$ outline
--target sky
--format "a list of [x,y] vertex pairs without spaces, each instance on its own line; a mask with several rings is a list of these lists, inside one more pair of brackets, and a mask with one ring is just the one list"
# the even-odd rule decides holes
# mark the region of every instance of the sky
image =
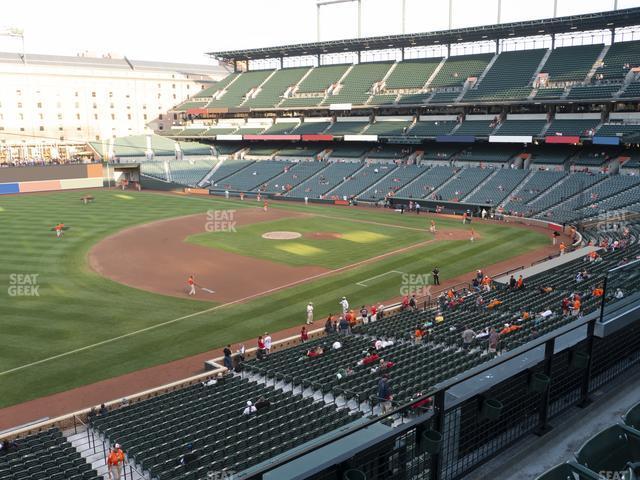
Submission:
[[[212,63],[204,52],[311,42],[316,40],[316,0],[173,0],[111,0],[107,1],[53,0],[19,0],[3,5],[0,28],[15,27],[24,30],[25,52],[32,53],[70,55],[87,52],[98,57],[108,53],[133,59],[194,63]],[[362,36],[402,34],[401,8],[402,0],[362,0]],[[446,29],[448,25],[448,0],[406,0],[406,33]],[[357,37],[356,3],[322,6],[321,21],[321,41]],[[453,28],[496,23],[498,0],[453,0]],[[502,0],[502,22],[552,17],[554,0]],[[615,0],[558,0],[558,16],[609,10],[613,8]],[[17,51],[22,49],[19,39],[0,37],[0,51]],[[640,7],[640,0],[617,0],[618,8]]]

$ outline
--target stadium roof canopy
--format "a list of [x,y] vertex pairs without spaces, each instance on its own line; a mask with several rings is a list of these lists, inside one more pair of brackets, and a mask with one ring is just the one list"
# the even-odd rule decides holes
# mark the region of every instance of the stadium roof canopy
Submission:
[[207,54],[221,61],[227,62],[336,53],[411,47],[441,45],[513,38],[615,28],[640,25],[640,7],[610,11],[552,18],[446,30],[441,31],[329,41],[251,49],[211,52]]

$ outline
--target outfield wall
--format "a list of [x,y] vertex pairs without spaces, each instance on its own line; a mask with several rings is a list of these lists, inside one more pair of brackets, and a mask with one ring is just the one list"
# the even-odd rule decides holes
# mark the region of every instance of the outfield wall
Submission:
[[103,186],[102,164],[75,164],[71,165],[55,165],[0,168],[0,194],[11,194],[89,188],[99,188]]

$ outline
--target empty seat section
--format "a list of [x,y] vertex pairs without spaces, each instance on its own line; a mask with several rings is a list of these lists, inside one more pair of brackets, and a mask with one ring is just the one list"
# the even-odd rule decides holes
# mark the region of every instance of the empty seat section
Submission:
[[407,133],[407,136],[423,137],[427,137],[444,135],[448,135],[458,123],[454,121],[417,121],[414,125]]
[[597,58],[604,48],[604,44],[595,44],[591,45],[582,45],[566,47],[560,47],[553,50],[542,68],[541,73],[548,73],[550,82],[560,82],[583,81],[593,66]]
[[601,122],[597,119],[554,119],[548,129],[545,135],[556,135],[558,134],[574,136],[585,136],[590,129],[593,129]]
[[464,97],[464,101],[495,101],[519,99],[526,99],[533,89],[529,85],[536,70],[547,50],[543,49],[502,52],[495,61],[486,75],[476,88],[468,90]]
[[335,162],[329,164],[326,168],[291,190],[286,196],[301,198],[307,197],[312,198],[320,198],[329,191],[344,181],[344,179],[354,174],[363,165],[358,162]]
[[479,189],[467,198],[465,201],[470,203],[485,204],[495,206],[501,202],[522,182],[529,172],[521,169],[500,169]]
[[381,136],[397,136],[404,135],[408,130],[411,125],[411,122],[407,120],[403,120],[401,121],[377,121],[370,125],[365,132],[365,134],[373,134]]
[[452,56],[448,57],[442,67],[427,87],[433,88],[454,87],[462,87],[469,77],[479,77],[483,72],[493,57],[493,54],[475,54],[473,55],[468,55]]
[[460,126],[453,134],[463,136],[467,135],[476,136],[487,136],[491,134],[495,128],[489,120],[465,120]]
[[327,129],[325,133],[330,134],[336,136],[340,136],[352,134],[355,135],[362,133],[365,128],[369,125],[368,122],[348,121],[341,122],[337,121]]
[[282,161],[262,160],[254,163],[250,166],[239,171],[227,177],[221,182],[225,189],[240,191],[250,191],[262,185],[292,166],[291,162]]
[[226,108],[238,107],[242,104],[246,96],[251,90],[256,88],[273,73],[273,70],[258,70],[254,71],[242,72],[233,83],[230,83],[225,89],[224,93],[217,98],[212,99],[206,108]]
[[378,201],[382,199],[388,194],[395,194],[407,184],[413,180],[419,175],[425,172],[428,167],[417,165],[401,165],[377,184],[370,187],[359,195],[359,199],[367,201]]
[[282,99],[282,97],[287,90],[295,86],[308,71],[310,67],[302,67],[300,68],[294,68],[280,69],[263,84],[260,90],[257,94],[246,101],[243,106],[251,108],[267,108],[276,106]]
[[454,174],[455,170],[453,167],[447,166],[436,165],[417,177],[412,181],[408,183],[405,187],[401,188],[396,192],[398,197],[414,198],[417,199],[424,198],[431,194],[436,189],[449,179]]
[[597,68],[594,78],[613,81],[622,81],[626,76],[631,68],[640,66],[640,41],[629,41],[627,42],[617,42],[611,45],[603,60],[602,65]]
[[467,167],[458,169],[447,183],[441,188],[432,194],[429,198],[434,199],[436,194],[438,199],[445,201],[460,201],[469,194],[494,171],[487,168]]
[[407,60],[399,62],[386,80],[385,85],[385,89],[397,89],[422,88],[441,62],[442,58],[430,58],[428,59],[423,59]]
[[357,196],[368,188],[382,179],[388,174],[391,174],[396,168],[395,164],[390,163],[388,164],[373,163],[363,167],[352,175],[347,177],[338,187],[328,193],[329,196],[339,198]]
[[379,82],[383,79],[393,63],[387,62],[381,63],[363,63],[355,65],[341,81],[341,87],[336,90],[326,97],[322,105],[328,105],[340,103],[349,103],[359,105],[364,105],[371,94],[371,89],[374,83]]
[[512,120],[508,118],[502,123],[497,130],[493,132],[493,135],[502,136],[536,136],[540,135],[543,129],[546,124],[546,120]]
[[279,122],[275,123],[264,131],[263,134],[268,135],[294,134],[293,130],[294,130],[301,124],[298,122]]
[[323,169],[327,164],[323,162],[313,161],[301,161],[288,168],[288,170],[266,182],[262,185],[255,189],[265,192],[279,193],[283,194],[289,191],[297,185],[303,182]]

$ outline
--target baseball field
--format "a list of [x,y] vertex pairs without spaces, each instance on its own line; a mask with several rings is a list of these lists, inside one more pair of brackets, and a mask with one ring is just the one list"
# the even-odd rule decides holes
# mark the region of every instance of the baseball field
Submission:
[[[140,192],[90,191],[95,200],[86,205],[81,202],[82,191],[0,197],[0,307],[0,408],[215,349],[223,345],[252,339],[267,330],[273,332],[303,324],[307,302],[314,301],[316,319],[338,311],[338,300],[345,295],[354,307],[397,298],[411,275],[427,274],[438,265],[442,281],[459,277],[478,268],[541,252],[550,242],[547,234],[518,226],[493,223],[473,223],[476,241],[470,242],[471,227],[453,218],[436,217],[438,233],[428,233],[431,217],[385,210],[272,202],[267,213],[258,202]],[[186,295],[186,280],[191,273],[195,278],[200,287],[193,298]],[[60,222],[66,225],[62,238],[57,238],[53,227]],[[281,232],[294,238],[279,240]]]

